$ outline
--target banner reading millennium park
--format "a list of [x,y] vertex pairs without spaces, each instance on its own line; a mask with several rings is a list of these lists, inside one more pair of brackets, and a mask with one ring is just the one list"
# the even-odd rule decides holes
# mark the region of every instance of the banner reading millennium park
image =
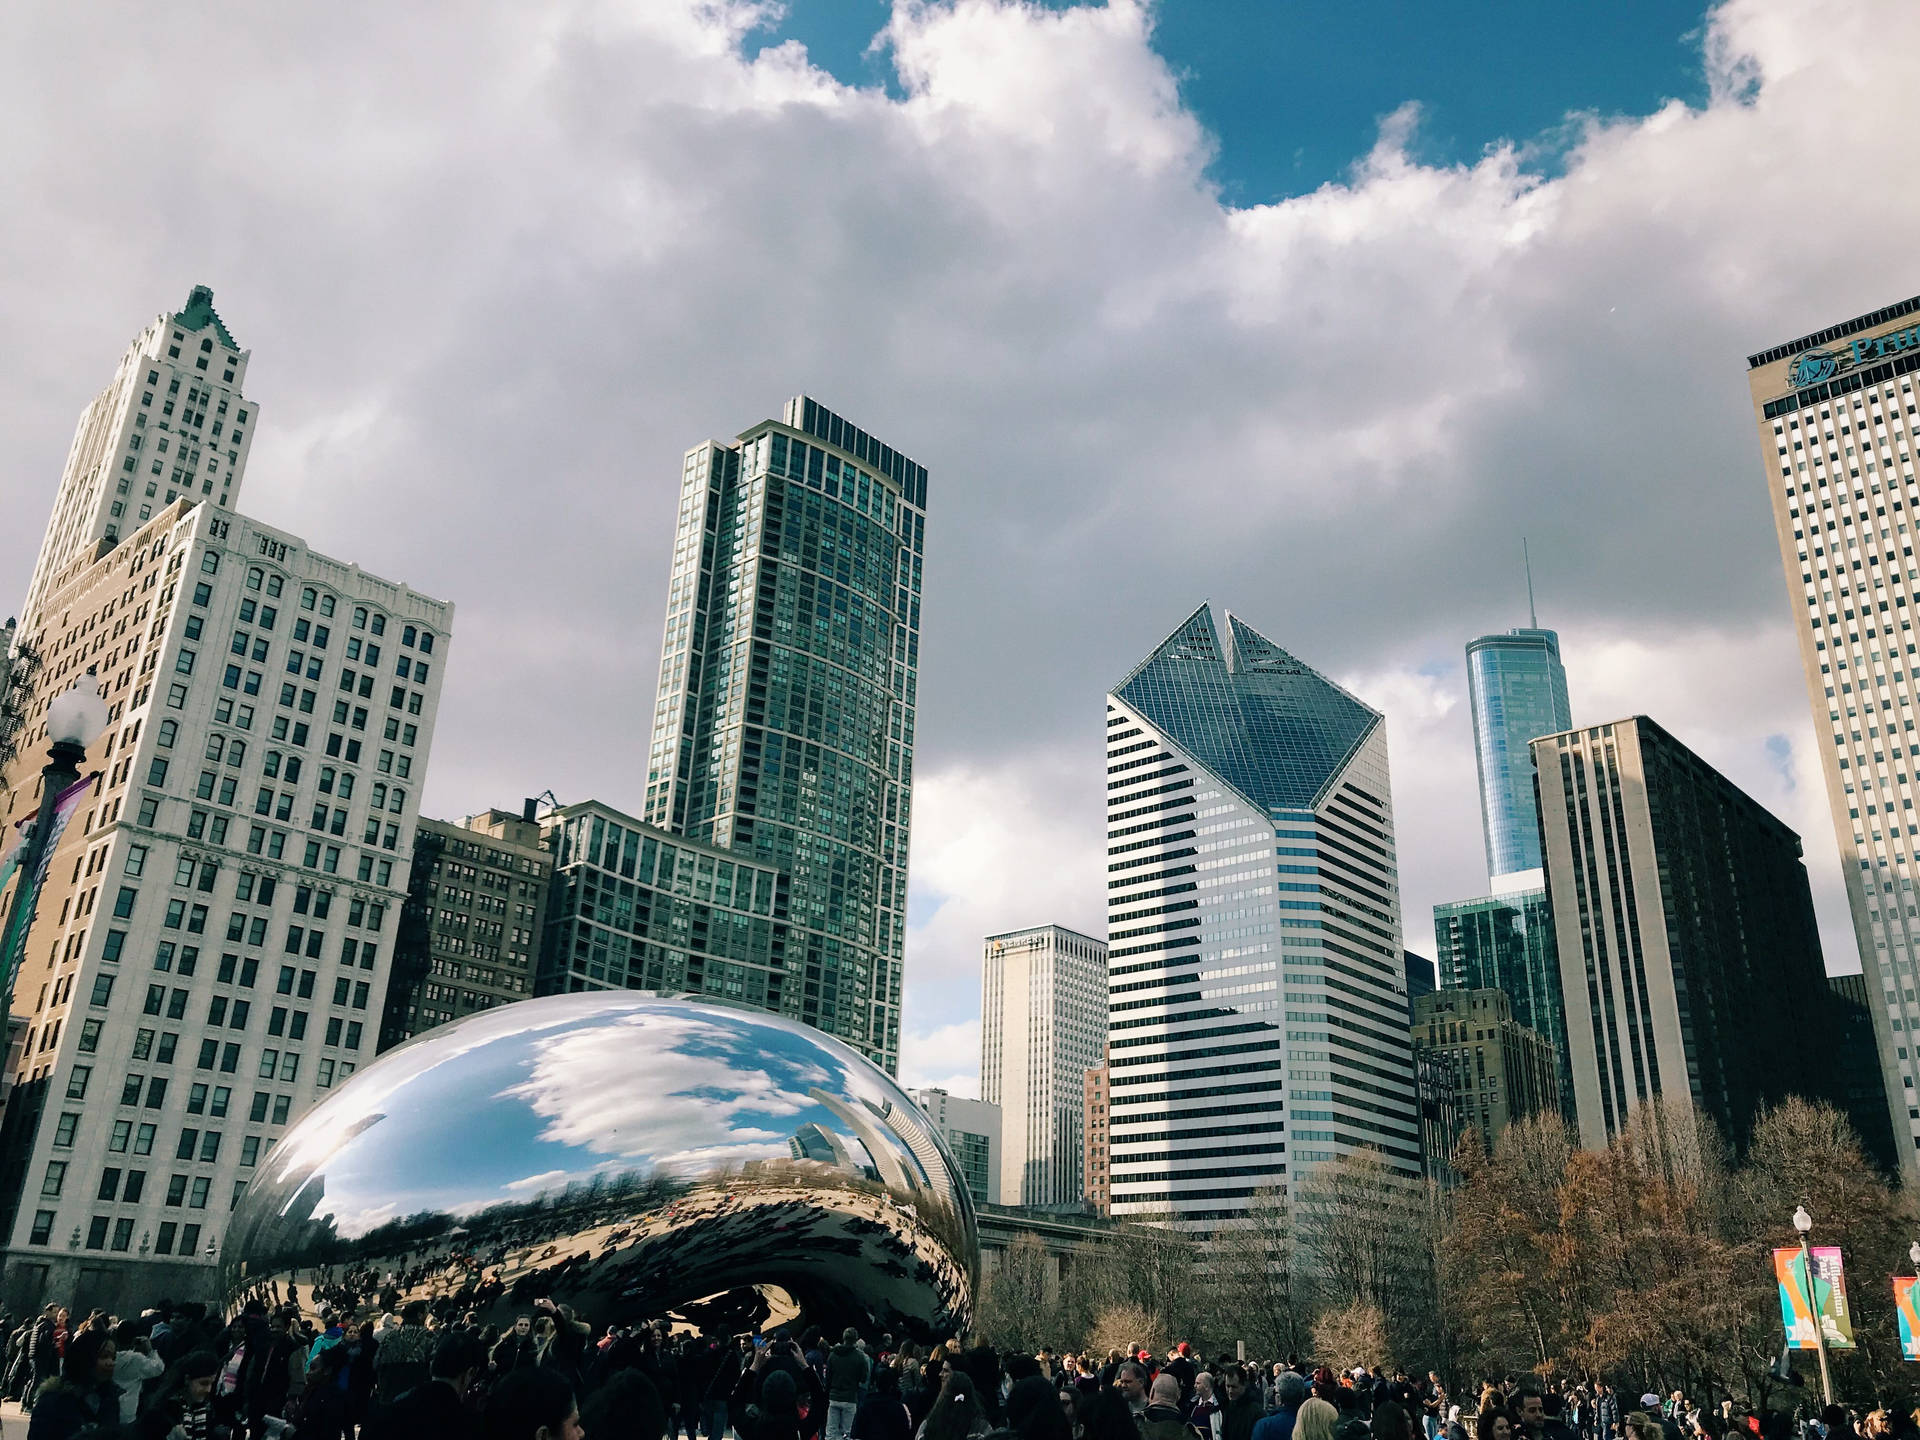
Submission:
[[1854,1349],[1854,1334],[1845,1292],[1841,1250],[1837,1247],[1825,1246],[1811,1248],[1811,1274],[1800,1247],[1779,1248],[1772,1251],[1788,1347],[1807,1351],[1818,1348],[1814,1328],[1816,1312],[1826,1347],[1831,1350]]

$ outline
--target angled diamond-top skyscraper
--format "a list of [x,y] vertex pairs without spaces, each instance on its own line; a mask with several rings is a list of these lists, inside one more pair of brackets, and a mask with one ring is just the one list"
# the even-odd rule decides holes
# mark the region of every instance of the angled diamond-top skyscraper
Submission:
[[1418,1117],[1407,1015],[1393,818],[1384,717],[1230,614],[1224,647],[1204,604],[1107,696],[1112,1213],[1208,1227],[1243,1213],[1259,1191],[1284,1187],[1314,1165],[1368,1147],[1411,1180],[1421,1175]]

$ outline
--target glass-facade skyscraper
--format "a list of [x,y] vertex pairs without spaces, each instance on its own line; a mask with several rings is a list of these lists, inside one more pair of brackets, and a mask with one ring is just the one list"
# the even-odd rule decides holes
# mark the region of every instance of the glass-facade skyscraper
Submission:
[[1507,995],[1513,1019],[1551,1043],[1556,1053],[1559,1103],[1568,1121],[1574,1120],[1572,1080],[1552,912],[1544,888],[1529,888],[1500,895],[1436,904],[1434,914],[1439,980],[1442,989],[1498,989]]
[[731,442],[698,445],[685,455],[648,774],[645,821],[778,868],[788,879],[789,927],[784,970],[768,980],[767,1008],[796,1016],[849,1042],[893,1072],[897,1064],[927,470],[805,396]]
[[1366,1148],[1411,1180],[1422,1174],[1420,1123],[1407,1016],[1392,805],[1384,717],[1230,615],[1224,645],[1204,604],[1107,696],[1111,1209],[1114,1215],[1210,1227],[1243,1214],[1262,1190],[1282,1189],[1312,1165]]
[[1480,636],[1466,645],[1467,668],[1488,872],[1496,891],[1501,890],[1500,877],[1541,868],[1542,860],[1534,794],[1534,770],[1530,741],[1541,735],[1557,733],[1572,726],[1564,666],[1554,630],[1518,627],[1503,634]]

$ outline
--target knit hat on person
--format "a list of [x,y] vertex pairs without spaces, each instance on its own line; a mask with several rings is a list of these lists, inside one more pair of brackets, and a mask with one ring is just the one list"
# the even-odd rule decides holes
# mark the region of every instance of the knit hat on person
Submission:
[[222,1362],[219,1356],[211,1351],[202,1350],[190,1353],[180,1362],[182,1378],[190,1380],[212,1377],[220,1372]]

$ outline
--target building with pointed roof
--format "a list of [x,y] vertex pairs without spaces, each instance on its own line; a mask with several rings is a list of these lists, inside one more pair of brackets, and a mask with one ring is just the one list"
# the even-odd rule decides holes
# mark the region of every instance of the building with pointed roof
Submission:
[[211,288],[195,285],[181,311],[156,315],[130,344],[109,383],[85,409],[78,424],[20,619],[19,636],[31,640],[39,633],[40,606],[48,591],[105,553],[176,499],[208,500],[226,509],[236,505],[258,407],[241,396],[250,352],[240,348],[215,311]]
[[1412,1180],[1421,1174],[1418,1110],[1408,1026],[1385,717],[1230,614],[1223,642],[1204,603],[1107,696],[1111,1213],[1209,1227],[1242,1214],[1260,1191],[1282,1190],[1313,1165],[1367,1148]]

